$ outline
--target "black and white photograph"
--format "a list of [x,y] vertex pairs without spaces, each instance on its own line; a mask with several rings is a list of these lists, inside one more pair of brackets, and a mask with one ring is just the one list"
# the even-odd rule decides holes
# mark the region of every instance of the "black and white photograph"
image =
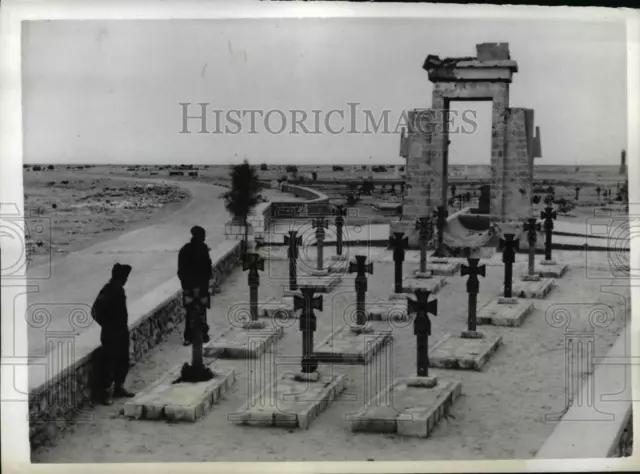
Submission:
[[632,378],[632,292],[640,267],[632,262],[633,212],[639,148],[631,130],[630,68],[639,62],[630,55],[628,21],[623,10],[596,9],[589,15],[529,16],[493,6],[502,15],[478,15],[484,7],[469,7],[469,15],[448,15],[427,4],[423,14],[391,14],[403,5],[377,5],[389,14],[366,15],[371,5],[353,6],[349,14],[322,17],[317,1],[312,14],[277,16],[277,2],[241,1],[271,15],[103,18],[87,9],[86,18],[58,16],[24,19],[12,40],[15,70],[3,65],[5,108],[18,118],[2,125],[13,141],[3,147],[0,202],[3,350],[2,418],[20,408],[24,427],[12,429],[3,422],[3,438],[24,436],[32,464],[302,462],[359,462],[372,471],[391,461],[523,461],[514,470],[539,460],[601,460],[593,466],[633,455]]

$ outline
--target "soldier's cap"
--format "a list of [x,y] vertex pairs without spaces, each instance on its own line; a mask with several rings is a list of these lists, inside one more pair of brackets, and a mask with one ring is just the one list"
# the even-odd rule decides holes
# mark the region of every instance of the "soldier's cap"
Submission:
[[191,231],[192,236],[197,239],[204,240],[206,234],[205,229],[199,226],[195,226],[193,227],[192,227],[190,233]]
[[124,278],[128,277],[132,270],[132,268],[130,265],[117,263],[113,266],[112,271],[112,278],[116,279],[119,278]]

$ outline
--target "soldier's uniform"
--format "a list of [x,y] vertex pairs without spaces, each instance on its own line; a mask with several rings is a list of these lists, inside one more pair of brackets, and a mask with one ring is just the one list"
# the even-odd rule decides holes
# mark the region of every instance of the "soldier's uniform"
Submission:
[[124,286],[132,268],[128,265],[115,264],[112,270],[112,279],[102,287],[92,307],[92,316],[101,327],[101,358],[98,369],[100,373],[97,378],[97,387],[101,401],[106,404],[111,404],[111,399],[108,392],[112,384],[114,385],[113,396],[118,397],[132,397],[134,394],[124,389],[124,383],[129,370],[129,354],[130,338],[128,324],[128,313]]
[[211,259],[209,253],[209,249],[205,242],[205,230],[198,226],[191,229],[192,237],[191,241],[182,247],[178,256],[178,274],[183,292],[183,304],[187,312],[185,324],[184,339],[185,344],[190,344],[192,340],[192,331],[196,322],[201,325],[203,332],[203,343],[210,341],[209,329],[206,319],[206,309],[210,307],[209,298],[209,282],[213,275]]

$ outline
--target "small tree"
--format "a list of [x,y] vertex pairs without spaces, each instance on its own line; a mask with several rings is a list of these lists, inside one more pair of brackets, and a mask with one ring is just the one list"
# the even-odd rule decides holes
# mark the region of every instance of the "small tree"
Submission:
[[263,171],[268,171],[268,167],[266,163],[262,163],[260,166],[260,170]]
[[248,244],[248,218],[252,210],[258,203],[258,196],[259,192],[262,188],[256,168],[252,166],[245,160],[242,164],[234,165],[230,171],[231,189],[224,194],[225,204],[225,208],[233,217],[234,221],[241,222],[245,229],[244,244],[244,252],[246,252]]

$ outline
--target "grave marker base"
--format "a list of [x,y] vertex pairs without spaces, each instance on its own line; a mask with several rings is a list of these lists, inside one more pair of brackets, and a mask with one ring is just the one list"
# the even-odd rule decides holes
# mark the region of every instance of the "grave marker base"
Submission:
[[352,325],[345,325],[328,336],[325,340],[318,344],[314,350],[314,358],[321,362],[339,364],[367,365],[373,356],[392,340],[392,330],[386,330],[374,329],[373,332],[356,333],[352,331]]
[[460,263],[446,261],[442,263],[437,263],[436,261],[428,262],[428,269],[433,275],[438,276],[452,276],[458,273],[462,264]]
[[426,290],[432,294],[436,294],[442,287],[446,285],[447,281],[444,277],[434,277],[429,279],[407,278],[403,280],[403,293],[394,293],[395,288],[392,288],[392,292],[389,296],[389,299],[393,300],[398,299],[405,299],[414,295],[414,292],[419,289],[423,289]]
[[517,327],[520,326],[524,320],[534,309],[534,304],[528,300],[514,298],[509,302],[501,303],[497,301],[490,302],[479,310],[477,316],[477,325],[487,325]]
[[274,297],[259,305],[258,312],[259,317],[277,320],[298,319],[300,311],[294,311],[294,301],[292,296],[284,296],[282,297]]
[[539,280],[515,282],[512,287],[512,293],[515,298],[524,298],[545,299],[554,287],[555,281],[552,279],[539,279]]
[[502,342],[502,337],[498,336],[488,337],[476,331],[465,331],[458,337],[453,337],[447,333],[430,351],[429,356],[430,366],[437,368],[448,369],[473,370],[482,371],[484,367],[499,348]]
[[396,321],[400,322],[407,321],[412,317],[408,313],[408,306],[406,298],[389,300],[380,298],[378,300],[367,302],[366,308],[368,320],[371,321]]
[[258,393],[253,395],[250,401],[242,407],[238,413],[231,414],[227,417],[232,423],[251,426],[278,427],[293,429],[307,429],[312,421],[332,403],[345,388],[344,375],[325,376],[319,375],[318,381],[300,380],[299,374],[287,374]]
[[[426,438],[445,414],[449,412],[453,404],[461,396],[461,381],[438,379],[434,377],[413,377],[399,379],[377,395],[360,413],[348,416],[352,432],[394,433],[400,436],[408,436]],[[419,379],[424,379],[424,383],[419,383]]]
[[203,346],[203,353],[204,357],[213,357],[227,359],[254,359],[258,358],[280,339],[284,335],[284,331],[282,327],[272,327],[261,329],[243,329],[232,327],[217,339],[208,343]]
[[342,281],[342,277],[339,274],[331,273],[324,276],[305,276],[298,279],[298,289],[313,287],[317,293],[328,293],[332,291],[334,287],[338,285]]
[[553,264],[549,264],[543,263],[546,261],[540,261],[540,266],[536,267],[537,269],[537,273],[543,278],[560,278],[567,272],[568,268],[567,264],[560,263],[553,261]]
[[183,421],[194,422],[208,412],[212,406],[219,402],[225,393],[235,382],[235,371],[222,369],[218,361],[204,360],[204,364],[214,372],[214,378],[208,381],[193,383],[183,382],[172,384],[180,375],[182,365],[176,366],[155,382],[140,392],[136,396],[124,403],[124,415],[129,418],[152,420],[158,420]]

